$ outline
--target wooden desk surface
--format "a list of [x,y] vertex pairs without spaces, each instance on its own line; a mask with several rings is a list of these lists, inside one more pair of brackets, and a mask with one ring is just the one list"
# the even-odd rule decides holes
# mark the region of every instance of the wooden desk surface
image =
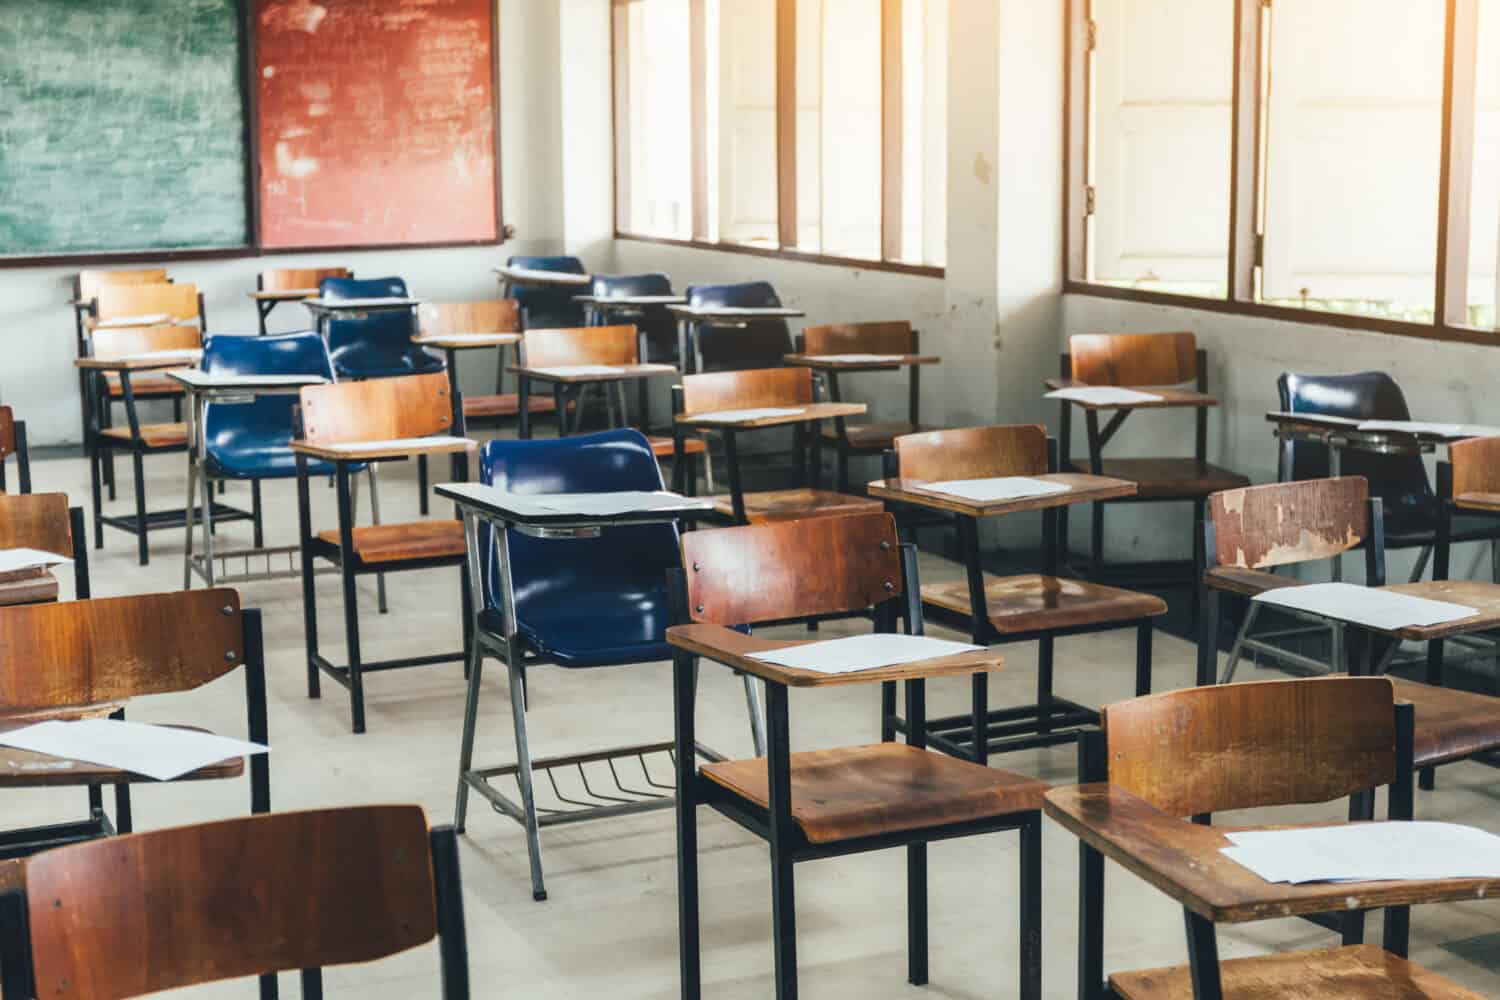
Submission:
[[263,302],[267,301],[271,302],[294,301],[316,297],[319,293],[318,288],[263,290],[246,293],[253,300]]
[[413,343],[421,346],[452,350],[460,350],[501,347],[514,345],[522,340],[522,333],[498,332],[486,332],[484,333],[459,333],[424,335],[411,338]]
[[[157,779],[113,767],[5,746],[0,748],[0,787],[74,787],[87,784],[155,783]],[[234,757],[194,770],[171,781],[206,780],[239,776],[244,770],[244,758]],[[117,705],[49,713],[48,718],[78,718],[103,716]],[[20,719],[7,718],[2,728],[15,728]],[[175,726],[199,732],[209,732],[197,726]],[[42,721],[39,717],[24,722]]]
[[[861,403],[809,403],[795,405],[798,413],[730,421],[703,420],[712,413],[696,414],[684,414],[676,417],[677,423],[704,429],[749,429],[792,424],[864,414],[867,410],[866,405]],[[794,407],[741,407],[717,412],[733,412],[740,409],[790,409]]]
[[215,391],[235,392],[294,393],[304,386],[324,384],[331,380],[318,375],[255,375],[221,374],[204,371],[200,369],[174,369],[166,372],[166,377],[181,384],[189,392],[209,394]]
[[[1215,407],[1220,404],[1216,397],[1189,389],[1128,387],[1132,390],[1150,394],[1159,397],[1155,400],[1125,403],[1091,403],[1075,400],[1059,400],[1091,411],[1175,408],[1194,408]],[[1054,377],[1044,380],[1044,384],[1049,391],[1068,388],[1101,388],[1074,380]]]
[[350,311],[357,312],[391,311],[412,309],[422,304],[421,300],[413,298],[393,297],[355,298],[337,300],[328,300],[315,296],[301,299],[302,304],[315,311],[332,312]]
[[1405,430],[1390,428],[1360,429],[1365,420],[1326,415],[1283,411],[1267,411],[1266,420],[1276,425],[1280,429],[1325,438],[1336,435],[1356,446],[1363,443],[1401,442],[1427,444],[1446,444],[1486,435],[1480,432],[1488,429],[1455,424],[1454,433],[1437,433],[1430,430]]
[[786,354],[783,359],[787,364],[829,371],[874,371],[941,363],[940,357],[928,355],[881,355],[877,361],[874,354],[861,358],[856,351],[841,355]]
[[293,440],[290,445],[293,451],[332,461],[364,461],[424,455],[450,454],[475,451],[479,443],[471,439],[443,436],[427,438],[380,441],[315,444],[302,440]]
[[1476,493],[1460,494],[1454,498],[1454,504],[1458,509],[1485,512],[1500,513],[1500,493]]
[[544,366],[540,367],[508,366],[509,371],[525,378],[539,381],[569,384],[617,381],[657,376],[678,374],[678,369],[672,365],[657,363],[641,363],[625,365],[601,365],[613,369],[608,373],[601,371],[564,371],[570,368],[592,368],[597,366]]
[[671,313],[685,319],[700,319],[707,320],[718,319],[747,321],[757,319],[788,318],[805,317],[805,310],[785,307],[740,307],[694,306],[684,304],[666,307]]
[[627,524],[674,522],[684,520],[705,520],[715,515],[714,504],[708,499],[682,496],[671,506],[646,508],[610,514],[590,514],[522,508],[528,501],[545,502],[545,497],[518,496],[482,483],[440,483],[433,487],[436,494],[452,501],[461,508],[472,510],[480,516],[513,524],[560,527],[565,526],[607,526]]
[[798,688],[839,686],[897,680],[969,675],[997,670],[1004,666],[1004,657],[994,650],[981,650],[937,658],[849,673],[828,674],[784,666],[756,659],[749,654],[804,645],[819,639],[784,641],[752,636],[717,625],[692,624],[669,627],[666,634],[670,644],[765,680]]
[[[1100,783],[1052,789],[1044,798],[1044,812],[1076,836],[1194,912],[1217,923],[1233,923],[1352,909],[1484,898],[1500,889],[1500,880],[1468,879],[1460,880],[1290,884],[1269,882],[1220,853],[1229,844],[1224,832],[1277,827],[1202,826],[1168,815],[1123,788]],[[1323,822],[1302,827],[1337,825]]]
[[996,516],[1135,495],[1138,487],[1134,482],[1109,477],[1078,473],[1055,473],[1024,477],[1043,481],[1069,485],[1069,491],[1006,500],[976,501],[932,490],[927,483],[917,480],[877,480],[868,484],[867,493],[873,497],[977,518]]
[[75,367],[80,369],[110,371],[132,371],[182,367],[196,365],[202,360],[202,349],[187,349],[144,353],[111,359],[91,358],[81,358],[74,361]]
[[537,270],[522,268],[498,267],[493,270],[503,278],[514,283],[532,285],[547,285],[579,287],[591,284],[593,276],[568,272]]
[[684,305],[687,301],[686,296],[670,294],[662,295],[642,295],[601,297],[590,295],[576,296],[574,301],[582,304],[595,306],[606,310],[612,307],[619,308],[640,308],[652,306]]
[[1500,628],[1500,584],[1486,581],[1468,580],[1446,580],[1391,585],[1380,589],[1438,601],[1443,601],[1475,608],[1478,614],[1460,620],[1429,626],[1413,626],[1387,633],[1412,641],[1423,641],[1485,631]]

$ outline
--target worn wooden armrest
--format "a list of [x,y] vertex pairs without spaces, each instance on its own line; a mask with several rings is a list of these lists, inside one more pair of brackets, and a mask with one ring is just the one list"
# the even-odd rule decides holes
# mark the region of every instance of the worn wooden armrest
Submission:
[[304,440],[293,440],[290,445],[293,451],[317,458],[338,462],[355,462],[425,455],[449,454],[475,451],[479,444],[470,438],[435,437],[430,439],[397,440],[389,442],[390,447],[365,447],[386,443],[379,441],[362,442],[310,443]]
[[807,644],[809,640],[782,641],[752,636],[718,625],[694,624],[670,627],[666,634],[671,645],[772,682],[794,687],[819,687],[950,676],[963,676],[1000,669],[1004,663],[1003,657],[995,651],[983,650],[848,673],[827,674],[774,664],[753,658],[751,654]]
[[[1218,923],[1233,923],[1329,912],[1482,898],[1500,889],[1500,880],[1472,879],[1302,884],[1269,883],[1220,852],[1229,844],[1224,832],[1278,827],[1205,827],[1168,814],[1120,787],[1099,783],[1054,789],[1045,795],[1044,811],[1080,839],[1197,914]],[[1309,827],[1337,824],[1302,824]]]

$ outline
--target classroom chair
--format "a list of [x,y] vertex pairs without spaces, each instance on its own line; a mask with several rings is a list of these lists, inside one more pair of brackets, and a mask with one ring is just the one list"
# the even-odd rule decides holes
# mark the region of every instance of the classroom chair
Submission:
[[[129,699],[191,691],[240,669],[244,673],[248,740],[267,744],[267,707],[260,611],[240,608],[239,594],[230,588],[0,607],[0,644],[9,654],[0,665],[0,713],[13,722],[88,716],[126,717]],[[90,791],[88,819],[0,833],[0,859],[21,857],[58,846],[131,831],[132,823],[130,785],[154,780],[101,765],[78,762],[60,769],[49,755],[9,748],[0,757],[0,788],[85,787]],[[249,759],[251,813],[270,811],[269,761],[263,754]],[[243,758],[231,758],[171,780],[179,782],[240,778],[247,768]],[[104,811],[99,789],[107,784],[115,788],[115,813],[112,821]]]
[[[461,620],[466,640],[471,623],[468,577],[463,573],[465,546],[462,522],[452,519],[356,526],[352,483],[365,463],[406,459],[414,455],[455,455],[473,450],[473,441],[443,436],[452,429],[452,408],[446,376],[438,373],[304,387],[300,392],[301,437],[290,445],[296,454],[308,697],[321,697],[320,676],[325,673],[349,691],[353,732],[365,732],[364,673],[465,660],[465,652],[432,653],[377,661],[364,659],[361,647],[356,584],[358,577],[448,567],[459,568],[464,602]],[[341,577],[347,664],[338,666],[320,653],[314,581],[319,559],[338,568]],[[317,461],[335,465],[338,522],[335,528],[314,532],[309,492]],[[458,462],[453,470],[456,479],[466,479],[466,462]],[[429,444],[418,439],[435,436]]]
[[[566,328],[582,326],[585,322],[585,313],[582,305],[575,300],[584,293],[589,286],[566,287],[551,285],[528,285],[524,283],[511,283],[510,295],[521,305],[522,329]],[[539,271],[550,271],[582,275],[588,273],[580,259],[572,256],[536,256],[518,255],[508,258],[507,267]]]
[[60,849],[28,861],[22,882],[1,894],[0,995],[6,1000],[59,996],[125,998],[260,974],[262,998],[276,996],[275,973],[299,970],[303,998],[322,997],[322,967],[371,962],[436,940],[441,974],[439,995],[448,1000],[466,1000],[470,995],[466,937],[456,841],[451,826],[430,827],[421,807],[413,805],[376,805],[278,813],[165,829]]
[[[469,573],[485,597],[473,628],[468,664],[468,687],[454,824],[463,833],[470,789],[525,826],[534,900],[546,899],[539,830],[547,826],[671,806],[671,787],[652,777],[651,762],[669,752],[671,743],[655,743],[532,760],[526,712],[530,668],[551,664],[572,670],[637,665],[671,658],[663,632],[674,619],[667,586],[667,571],[680,568],[677,527],[669,523],[604,527],[591,537],[544,537],[513,529],[500,541],[487,526],[480,530],[479,567]],[[635,430],[623,429],[557,440],[491,440],[481,452],[481,481],[516,494],[662,490],[661,472],[645,438]],[[473,754],[483,662],[488,655],[506,664],[518,762],[506,766],[474,769]],[[538,808],[534,789],[541,774],[553,788],[568,787],[553,806]],[[521,796],[519,805],[489,783],[495,777],[514,777]],[[750,678],[744,678],[753,734],[759,726],[757,693]],[[511,599],[515,634],[507,634],[504,607]],[[594,792],[589,774],[606,790]],[[504,544],[507,563],[500,560],[498,546]]]
[[[88,556],[82,507],[69,507],[67,494],[62,493],[0,495],[0,550],[27,548],[53,553],[72,560],[76,600],[87,600],[91,595]],[[0,575],[0,605],[30,604],[57,600],[59,595],[57,579],[48,571],[18,571]]]
[[[1412,818],[1412,709],[1398,702],[1388,679],[1340,677],[1274,681],[1175,691],[1108,706],[1102,724],[1080,748],[1081,785],[1046,792],[1045,813],[1080,839],[1079,997],[1157,998],[1292,997],[1297,996],[1467,998],[1475,995],[1407,960],[1410,905],[1493,896],[1497,883],[1484,880],[1272,883],[1220,853],[1230,842],[1205,819],[1217,811],[1329,802],[1348,796],[1371,803],[1377,786],[1389,787],[1389,820]],[[1106,983],[1104,968],[1104,859],[1110,858],[1184,907],[1189,965],[1110,974]],[[1384,909],[1383,945],[1361,944],[1362,933],[1341,946],[1220,961],[1215,926],[1299,915],[1345,930],[1342,913]]]
[[9,490],[6,469],[6,460],[12,456],[16,458],[18,487],[20,494],[31,493],[32,487],[29,446],[25,421],[15,419],[13,408],[9,406],[0,406],[0,495]]
[[[639,356],[642,362],[679,365],[676,321],[663,305],[613,305],[596,303],[587,309],[589,325],[606,325],[623,320],[633,322],[640,333]],[[631,275],[594,275],[589,291],[594,298],[604,300],[650,296],[670,296],[674,294],[669,277],[661,272]],[[638,425],[644,429],[651,428],[649,386],[643,382],[638,385]]]
[[[1135,496],[1093,504],[1088,576],[1112,575],[1127,579],[1193,582],[1193,569],[1201,557],[1196,546],[1206,498],[1214,492],[1249,485],[1249,478],[1207,462],[1208,410],[1217,403],[1208,395],[1208,358],[1191,333],[1081,334],[1070,337],[1069,352],[1061,356],[1062,379],[1048,381],[1049,387],[1102,386],[1151,390],[1162,397],[1157,402],[1116,409],[1106,425],[1100,427],[1100,409],[1084,407],[1088,446],[1086,458],[1071,459],[1073,403],[1060,399],[1059,437],[1062,468],[1127,480],[1138,485]],[[1193,556],[1183,573],[1178,562],[1109,567],[1105,561],[1104,511],[1109,503],[1191,502]],[[1190,408],[1195,416],[1195,443],[1192,457],[1105,458],[1104,449],[1135,409]],[[1059,521],[1059,542],[1065,558],[1069,558],[1067,514]],[[1195,391],[1157,391],[1190,384]],[[1194,603],[1199,591],[1192,586]]]
[[[476,301],[443,303],[425,303],[417,309],[420,337],[489,333],[518,335],[522,329],[520,304],[514,299],[493,299]],[[491,395],[460,394],[466,426],[497,426],[519,415],[519,394],[505,388],[505,373],[508,356],[515,365],[520,363],[520,348],[518,343],[507,348],[503,346],[497,349],[495,393]],[[554,401],[545,395],[530,399],[530,408],[532,416],[554,412]],[[447,364],[450,370],[456,367],[458,349],[445,349]]]
[[[116,270],[82,270],[75,275],[73,306],[75,317],[76,339],[76,357],[88,356],[88,324],[97,313],[97,294],[100,287],[111,284],[163,284],[171,281],[165,268]],[[81,426],[85,435],[90,422],[89,380],[86,372],[79,372]],[[180,409],[180,397],[175,405]],[[165,388],[176,390],[175,386]]]
[[[794,444],[795,462],[804,484],[797,488],[750,492],[743,490],[737,435],[769,429],[762,421],[716,427],[723,439],[729,495],[713,497],[716,509],[724,518],[740,524],[818,516],[882,511],[881,502],[821,489],[809,483],[809,471],[819,465],[821,418],[793,416],[797,433]],[[694,416],[741,409],[781,408],[815,412],[815,391],[811,371],[803,367],[753,370],[725,371],[682,376],[681,384],[673,387],[674,429],[674,489],[683,492],[695,487],[686,462],[689,453],[687,431]],[[810,438],[811,461],[804,459],[804,440]],[[814,424],[810,436],[802,431],[807,422]],[[786,426],[785,420],[772,426]]]
[[[782,1000],[798,995],[794,867],[798,862],[903,846],[907,852],[908,981],[915,986],[928,982],[928,843],[1003,830],[1019,831],[1019,882],[1000,892],[973,884],[986,873],[970,873],[970,891],[1019,908],[1019,995],[1027,1000],[1041,997],[1041,831],[1039,809],[1044,782],[927,751],[924,725],[925,679],[999,668],[1002,658],[986,650],[844,674],[822,674],[755,660],[753,653],[788,644],[740,630],[750,625],[873,615],[878,632],[894,632],[898,613],[912,635],[924,632],[915,546],[900,544],[892,516],[876,513],[687,533],[682,541],[684,571],[674,574],[689,623],[667,630],[672,647],[678,771],[678,882],[682,998],[700,998],[697,809],[708,805],[767,843],[770,849],[776,996]],[[814,697],[830,686],[903,680],[911,709],[908,742],[791,752],[788,689],[794,687]],[[767,751],[762,757],[698,764],[686,749],[696,745],[695,702],[700,659],[727,666],[765,679]],[[993,951],[993,936],[979,931],[988,957]]]
[[[257,273],[257,292],[305,292],[310,296],[316,294],[324,278],[354,278],[354,273],[346,267],[326,267],[322,268],[274,268]],[[267,324],[268,316],[280,303],[280,299],[271,298],[256,301],[260,336],[268,334]]]
[[[680,361],[689,371],[707,372],[778,367],[784,364],[784,357],[794,349],[787,322],[781,317],[744,322],[714,321],[706,320],[692,323],[692,335],[685,334],[680,348],[695,355]],[[770,282],[757,281],[734,284],[689,286],[685,291],[688,307],[771,308],[783,306]]]
[[[891,422],[850,422],[840,418],[822,429],[823,437],[834,445],[837,462],[837,490],[843,493],[850,493],[849,462],[851,457],[879,456],[892,447],[897,437],[931,429],[922,426],[920,416],[920,365],[906,365],[907,377],[907,420]],[[803,327],[801,352],[810,355],[868,354],[913,357],[920,355],[918,332],[906,321],[889,321]],[[835,403],[843,399],[837,370],[820,372],[828,387],[829,397]]]
[[[1384,500],[1370,493],[1364,477],[1348,476],[1250,487],[1211,496],[1204,531],[1205,566],[1201,575],[1204,612],[1199,641],[1197,684],[1216,683],[1218,622],[1229,597],[1248,599],[1272,589],[1298,586],[1303,580],[1274,572],[1278,568],[1336,560],[1345,552],[1364,549],[1366,587],[1386,585]],[[1444,638],[1427,640],[1427,683],[1392,678],[1399,698],[1416,706],[1415,760],[1425,789],[1434,788],[1436,767],[1500,750],[1500,698],[1442,687]],[[1316,619],[1315,628],[1330,631],[1333,668],[1359,674],[1379,670],[1393,640]],[[1251,599],[1218,682],[1231,683],[1244,650],[1260,652],[1307,670],[1326,670],[1326,664],[1268,640],[1284,636],[1288,630],[1273,630],[1269,638],[1252,631],[1262,606]]]
[[[987,674],[973,675],[970,712],[927,721],[928,743],[943,752],[985,763],[990,754],[1074,741],[1081,727],[1097,724],[1097,710],[1054,694],[1054,647],[1056,639],[1122,629],[1136,631],[1135,656],[1130,682],[1137,696],[1150,693],[1152,681],[1152,622],[1169,609],[1160,597],[1059,575],[1053,540],[1064,505],[1042,509],[1041,572],[997,577],[983,573],[978,518],[953,514],[962,558],[968,562],[966,578],[921,589],[924,613],[970,634],[973,643],[1010,645],[1029,641],[1037,644],[1037,703],[990,711]],[[888,459],[887,478],[922,482],[1036,476],[1056,472],[1056,446],[1040,425],[1010,425],[937,431],[896,437]],[[890,742],[908,723],[897,711],[897,685],[887,682],[882,690],[882,738]],[[976,623],[973,608],[982,601],[987,617]]]

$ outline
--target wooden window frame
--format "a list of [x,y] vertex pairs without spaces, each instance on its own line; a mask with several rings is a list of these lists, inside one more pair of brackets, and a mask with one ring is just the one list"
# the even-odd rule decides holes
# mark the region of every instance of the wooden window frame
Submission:
[[687,239],[632,232],[624,225],[630,201],[630,171],[623,169],[629,142],[628,119],[621,90],[617,68],[621,38],[619,9],[639,0],[611,0],[611,79],[615,152],[613,157],[615,206],[614,235],[616,239],[709,250],[835,266],[934,277],[943,277],[946,267],[897,260],[902,246],[903,120],[903,0],[879,0],[882,22],[880,35],[882,91],[881,260],[797,250],[796,45],[796,0],[776,0],[776,151],[778,248],[768,248],[710,239],[708,185],[718,180],[708,176],[706,82],[708,44],[706,0],[689,0],[690,74],[690,132],[692,167],[692,237]]
[[1460,343],[1500,345],[1500,331],[1467,326],[1469,227],[1475,130],[1478,0],[1446,0],[1442,138],[1439,183],[1434,322],[1427,323],[1274,305],[1254,301],[1264,244],[1259,226],[1264,183],[1262,83],[1269,68],[1262,65],[1269,16],[1274,16],[1274,0],[1235,0],[1227,294],[1221,298],[1102,285],[1093,280],[1089,250],[1091,208],[1090,145],[1094,91],[1092,75],[1094,40],[1091,0],[1064,0],[1064,293],[1075,294]]

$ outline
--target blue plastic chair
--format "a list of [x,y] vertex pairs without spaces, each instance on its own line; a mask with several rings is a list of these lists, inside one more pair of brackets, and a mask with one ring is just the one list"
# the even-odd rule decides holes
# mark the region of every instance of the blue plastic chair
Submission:
[[[780,367],[784,365],[784,356],[794,350],[787,322],[781,319],[762,319],[740,326],[724,326],[705,321],[694,323],[692,339],[686,347],[691,352],[696,352],[696,371],[702,372]],[[736,284],[689,286],[686,291],[688,305],[701,307],[768,308],[781,307],[782,303],[771,284],[761,281]]]
[[[522,329],[546,329],[579,327],[585,325],[584,307],[575,300],[588,287],[530,286],[512,282],[508,294],[520,303],[522,311]],[[513,256],[507,260],[507,266],[526,270],[549,271],[580,275],[588,273],[579,258],[571,256]]]
[[[330,318],[327,323],[327,343],[334,370],[341,379],[364,379],[429,373],[444,370],[443,362],[410,341],[417,330],[414,312],[372,312],[361,318]],[[372,279],[326,278],[319,284],[320,296],[327,301],[384,297],[405,297],[409,294],[404,280],[398,277]]]
[[[679,531],[671,523],[607,527],[595,538],[538,538],[513,530],[507,536],[517,635],[504,635],[500,573],[493,532],[481,526],[483,608],[479,610],[471,650],[455,826],[463,832],[471,774],[481,779],[501,774],[516,774],[523,799],[519,811],[511,802],[507,814],[520,815],[527,832],[534,898],[546,899],[540,858],[538,813],[532,789],[533,772],[578,768],[590,801],[565,799],[567,809],[614,812],[671,806],[671,795],[639,788],[653,784],[645,756],[665,752],[665,744],[649,744],[531,762],[525,715],[525,668],[548,663],[570,668],[592,668],[671,660],[664,631],[675,622],[667,575],[681,566]],[[480,471],[482,482],[519,494],[661,490],[663,485],[659,467],[645,436],[631,428],[566,438],[489,441],[481,452]],[[507,663],[518,761],[512,766],[471,771],[482,663],[487,654]],[[602,796],[587,788],[591,773],[613,783]],[[758,715],[758,697],[749,677],[745,679],[753,721]],[[623,781],[615,762],[629,758],[632,775]],[[584,772],[584,763],[608,764],[608,770]],[[635,804],[630,810],[614,809],[626,801]]]

